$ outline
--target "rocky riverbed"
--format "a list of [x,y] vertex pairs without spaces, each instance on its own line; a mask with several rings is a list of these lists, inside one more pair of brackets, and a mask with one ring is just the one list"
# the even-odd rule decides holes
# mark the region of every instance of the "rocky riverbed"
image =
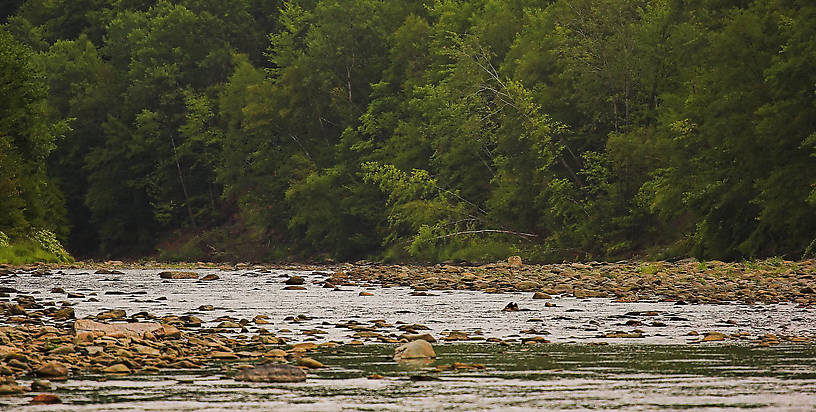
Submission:
[[[85,263],[64,267],[0,268],[0,404],[79,402],[63,392],[70,382],[103,375],[113,379],[171,375],[184,371],[204,371],[228,380],[257,364],[279,363],[297,366],[311,376],[326,376],[337,370],[336,355],[372,345],[383,345],[391,354],[398,344],[422,338],[446,353],[446,345],[482,345],[491,353],[528,347],[631,345],[734,345],[751,348],[810,347],[816,337],[814,261],[788,262],[775,260],[743,263],[699,262],[598,263],[549,265],[525,265],[515,260],[480,266],[416,266],[359,264],[326,266],[187,265],[171,268],[157,264]],[[412,377],[457,373],[496,374],[497,370],[466,357],[426,365]],[[382,377],[377,369],[368,369],[365,376]],[[814,364],[812,353],[801,364]]]

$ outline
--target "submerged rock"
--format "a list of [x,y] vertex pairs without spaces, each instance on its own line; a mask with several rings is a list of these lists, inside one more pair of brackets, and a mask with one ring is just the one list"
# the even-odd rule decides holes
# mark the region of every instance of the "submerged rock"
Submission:
[[46,391],[51,389],[51,385],[49,381],[45,380],[34,379],[31,384],[31,390],[34,391]]
[[283,290],[306,290],[306,287],[302,286],[291,285],[283,288]]
[[57,395],[51,394],[40,394],[35,396],[35,397],[31,399],[30,404],[38,404],[42,405],[47,404],[58,404],[63,402]]
[[268,363],[266,364],[243,370],[235,376],[235,379],[240,381],[261,382],[301,382],[306,380],[307,376],[305,372],[299,368],[290,365],[279,363]]
[[308,357],[304,357],[297,360],[297,365],[300,366],[306,367],[312,369],[321,368],[325,367],[325,365],[318,361],[312,358]]

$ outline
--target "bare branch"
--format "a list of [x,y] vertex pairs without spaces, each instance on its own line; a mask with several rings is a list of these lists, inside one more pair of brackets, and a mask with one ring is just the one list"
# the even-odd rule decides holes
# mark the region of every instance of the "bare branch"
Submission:
[[479,230],[475,230],[461,231],[438,236],[434,239],[440,239],[452,237],[462,235],[474,234],[489,233],[496,233],[507,234],[517,236],[526,239],[532,237],[539,237],[536,234],[526,233],[509,230],[493,229],[483,229]]

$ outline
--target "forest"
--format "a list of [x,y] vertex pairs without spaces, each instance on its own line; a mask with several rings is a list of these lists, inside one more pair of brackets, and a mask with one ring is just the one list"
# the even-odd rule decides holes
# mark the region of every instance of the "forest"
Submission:
[[170,261],[312,261],[368,259],[389,262],[491,261],[517,255],[534,262],[692,257],[737,261],[772,256],[794,259],[816,255],[816,4],[810,0],[305,0],[299,1],[229,0],[19,0],[3,2],[0,20],[0,262],[86,258],[153,258]]

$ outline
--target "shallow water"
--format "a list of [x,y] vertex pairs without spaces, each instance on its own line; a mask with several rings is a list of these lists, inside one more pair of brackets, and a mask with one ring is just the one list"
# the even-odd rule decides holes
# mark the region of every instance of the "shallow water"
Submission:
[[[118,378],[86,375],[53,386],[65,405],[38,407],[45,410],[468,410],[593,409],[662,410],[748,409],[813,410],[816,406],[816,348],[809,346],[752,347],[751,340],[688,344],[700,340],[687,332],[714,330],[730,334],[744,332],[753,337],[766,333],[813,336],[816,315],[813,310],[788,304],[766,305],[676,305],[670,302],[614,303],[607,299],[579,299],[560,297],[550,300],[556,307],[545,307],[545,300],[531,300],[532,293],[489,294],[468,291],[430,292],[437,296],[410,296],[411,289],[370,287],[374,296],[357,296],[364,287],[343,287],[344,292],[321,288],[311,282],[326,279],[324,274],[305,273],[307,291],[281,290],[290,272],[197,270],[200,274],[215,273],[222,279],[212,282],[158,279],[157,271],[129,270],[123,275],[106,275],[69,271],[41,277],[23,273],[0,278],[1,283],[50,302],[71,301],[79,318],[108,309],[125,309],[129,315],[143,310],[157,316],[193,314],[207,321],[204,326],[215,326],[214,318],[227,315],[238,319],[267,314],[271,324],[262,326],[294,342],[316,339],[302,332],[318,328],[326,332],[318,340],[351,341],[351,331],[333,326],[338,322],[383,319],[393,326],[378,331],[398,337],[397,322],[425,324],[436,338],[449,330],[462,330],[478,338],[496,337],[506,339],[535,336],[531,328],[554,344],[509,346],[472,342],[434,345],[439,358],[426,369],[405,369],[390,360],[394,345],[343,346],[318,352],[312,356],[331,368],[310,373],[308,381],[297,384],[272,384],[235,382],[233,364],[225,363],[200,371],[169,371]],[[485,370],[437,373],[432,366],[457,362],[485,364]],[[38,410],[24,405],[35,392],[23,397],[0,398],[0,407]],[[605,332],[634,330],[644,330],[643,339],[601,338]],[[49,292],[54,286],[86,295],[83,299],[66,299],[65,294]],[[501,312],[509,300],[530,311]],[[306,314],[314,319],[298,323],[284,320],[286,316]],[[435,381],[411,381],[410,376],[436,377]],[[214,304],[216,311],[198,311],[203,304]],[[378,381],[365,378],[374,372],[386,377]],[[249,324],[245,337],[254,334],[258,328]],[[626,325],[627,320],[641,322],[638,326]],[[590,345],[599,342],[611,343],[605,346]]]
[[[644,330],[644,337],[634,342],[648,344],[684,343],[700,339],[687,333],[715,330],[726,334],[749,333],[754,336],[767,333],[786,335],[812,335],[816,329],[816,311],[787,303],[767,305],[713,304],[677,305],[673,302],[616,303],[605,298],[583,299],[560,297],[550,300],[532,300],[532,293],[487,294],[475,291],[431,291],[432,296],[412,296],[410,288],[343,287],[341,292],[324,288],[312,283],[325,279],[326,275],[318,273],[299,273],[306,278],[307,290],[283,290],[284,282],[293,272],[279,271],[254,271],[232,272],[213,270],[196,270],[202,276],[213,272],[222,278],[213,282],[159,279],[156,270],[126,270],[124,275],[107,275],[68,270],[48,277],[19,274],[0,278],[3,284],[50,302],[71,301],[78,318],[94,315],[105,309],[125,309],[128,315],[144,311],[156,316],[173,315],[193,315],[203,319],[205,327],[215,327],[220,316],[250,319],[257,315],[267,315],[271,323],[263,327],[295,343],[316,338],[301,333],[318,328],[326,332],[319,339],[349,341],[352,331],[333,327],[337,322],[353,320],[361,323],[379,319],[395,325],[399,322],[425,324],[434,336],[448,330],[462,330],[474,336],[505,338],[530,337],[540,335],[553,342],[617,342],[633,340],[600,337],[606,332]],[[65,294],[49,292],[54,287],[84,294],[84,299],[66,299]],[[500,309],[513,300],[525,311],[504,312]],[[286,316],[307,315],[313,319],[299,322],[285,321]],[[198,311],[200,305],[213,304],[215,311]],[[368,290],[374,296],[357,296],[361,290]],[[384,330],[397,336],[403,333],[394,328]],[[257,328],[250,324],[248,332],[256,332]],[[554,303],[556,307],[545,307],[547,301]],[[641,324],[625,325],[635,321]]]
[[[228,377],[234,372],[216,368],[194,372],[172,372],[160,375],[135,375],[121,380],[92,376],[55,384],[56,392],[67,404],[39,408],[51,410],[442,410],[621,409],[631,410],[740,409],[811,410],[816,403],[816,350],[812,347],[751,348],[728,346],[632,345],[589,346],[580,344],[518,345],[509,347],[485,344],[437,345],[437,364],[460,362],[483,363],[487,369],[473,372],[436,372],[430,369],[404,369],[390,360],[391,345],[371,345],[317,353],[314,357],[332,366],[329,370],[311,373],[307,382],[294,384],[273,384],[237,382]],[[12,398],[1,401],[24,411],[38,408],[21,406],[25,398]],[[436,381],[411,381],[410,376],[436,377]],[[373,380],[365,378],[372,373],[384,375],[385,379]]]

